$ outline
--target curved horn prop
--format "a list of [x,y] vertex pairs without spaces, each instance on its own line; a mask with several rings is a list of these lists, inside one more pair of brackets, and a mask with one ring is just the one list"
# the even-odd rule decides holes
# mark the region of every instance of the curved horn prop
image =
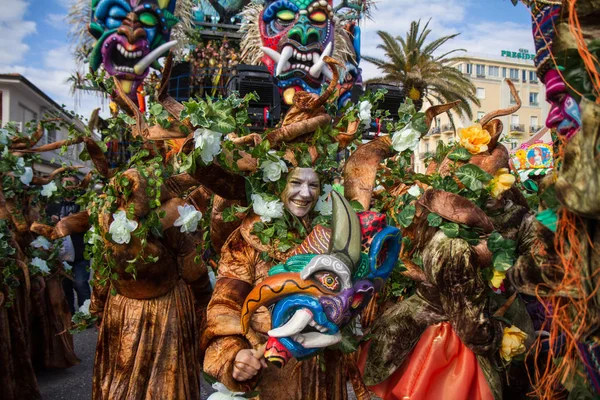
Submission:
[[361,229],[359,219],[349,202],[341,195],[335,191],[332,191],[333,210],[332,215],[332,231],[328,253],[342,261],[354,271],[360,262],[361,248]]
[[480,125],[484,126],[493,119],[502,116],[510,115],[519,110],[522,104],[521,100],[517,91],[514,85],[510,79],[506,79],[506,83],[508,84],[511,94],[514,98],[516,102],[516,105],[511,107],[491,112],[486,115],[480,120]]

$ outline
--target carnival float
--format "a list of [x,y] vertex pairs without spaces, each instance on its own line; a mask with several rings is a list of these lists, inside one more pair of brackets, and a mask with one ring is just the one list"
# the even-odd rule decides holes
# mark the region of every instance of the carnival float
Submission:
[[[347,399],[351,390],[358,399],[518,399],[592,399],[600,394],[597,339],[600,193],[599,10],[592,0],[523,0],[532,17],[537,75],[547,88],[553,143],[535,142],[510,153],[503,143],[505,133],[501,119],[522,107],[517,88],[507,79],[514,106],[489,113],[470,126],[458,129],[456,143],[438,148],[422,174],[414,171],[414,153],[440,113],[450,113],[459,102],[422,106],[405,94],[393,117],[386,105],[386,90],[362,92],[360,20],[370,16],[370,0],[304,0],[195,2],[188,0],[78,0],[71,11],[77,51],[89,68],[89,83],[110,97],[110,118],[100,119],[96,110],[83,133],[71,128],[68,140],[38,146],[45,128],[66,122],[52,117],[20,130],[8,122],[0,132],[0,268],[3,274],[0,301],[0,379],[6,399],[39,399],[34,367],[67,368],[77,363],[71,334],[96,324],[99,333],[92,382],[93,399],[200,399],[202,378],[213,386],[212,399],[236,398]],[[69,278],[70,265],[58,259],[66,237],[84,235],[93,278],[91,301],[71,316],[60,283]],[[83,143],[82,160],[91,160],[95,168],[76,185],[64,185],[65,177],[78,175],[78,166],[66,165],[44,178],[33,175],[38,154]],[[254,73],[281,104],[282,117],[267,124],[270,111],[253,91],[230,90],[243,87],[243,71]],[[47,203],[77,194],[80,210],[57,221],[45,213]],[[226,25],[240,22],[239,32],[229,33]],[[178,89],[187,78],[187,97]]]

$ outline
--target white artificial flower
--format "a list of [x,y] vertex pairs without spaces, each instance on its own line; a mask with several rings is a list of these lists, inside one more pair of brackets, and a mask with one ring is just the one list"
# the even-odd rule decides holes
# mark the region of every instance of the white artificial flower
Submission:
[[[18,167],[21,169],[25,168],[25,160],[22,158],[18,158],[16,165]],[[8,155],[8,150],[6,149],[5,149],[7,153]]]
[[207,400],[246,400],[243,392],[233,392],[228,389],[225,385],[219,382],[212,383],[212,388],[217,390],[209,396]]
[[392,145],[395,150],[400,153],[406,150],[413,152],[417,149],[420,139],[420,133],[414,129],[410,123],[400,131],[393,132],[392,137]]
[[64,261],[62,262],[64,270],[68,272],[72,270],[72,266],[66,261]]
[[31,265],[32,265],[38,268],[42,274],[49,274],[50,270],[45,260],[41,259],[38,257],[34,257],[31,261]]
[[196,231],[198,224],[202,217],[202,213],[193,206],[189,204],[185,204],[184,206],[179,206],[177,207],[180,217],[174,222],[174,226],[180,227],[180,232],[184,233],[186,232],[191,233]]
[[[263,181],[268,182],[275,182],[279,180],[283,172],[288,172],[288,168],[284,161],[278,157],[273,155],[273,156],[277,158],[277,161],[272,161],[269,159],[261,161],[260,168],[263,172]],[[275,152],[270,152],[271,155]]]
[[5,145],[9,144],[8,143],[8,130],[4,129],[0,129],[0,144]]
[[408,193],[409,194],[414,197],[420,197],[421,193],[421,190],[419,186],[415,184],[409,188]]
[[100,235],[96,234],[95,232],[95,228],[93,225],[89,230],[90,233],[91,231],[91,234],[88,239],[87,243],[92,245],[101,239]]
[[315,206],[315,211],[319,212],[322,216],[327,216],[332,214],[332,201],[329,196],[332,190],[332,185],[326,184],[323,187],[323,194],[319,198]]
[[214,157],[221,152],[221,145],[222,133],[217,132],[209,130],[205,128],[199,128],[194,133],[194,140],[196,149],[200,148],[200,153],[202,160],[206,165],[212,162]]
[[271,221],[274,218],[279,218],[283,216],[283,208],[284,206],[282,202],[278,200],[266,201],[258,194],[253,194],[251,198],[253,202],[253,212],[260,216],[262,221],[266,223]]
[[136,221],[129,220],[126,215],[125,211],[121,210],[113,214],[113,219],[114,219],[109,228],[109,232],[112,236],[113,241],[118,244],[128,244],[131,238],[131,233],[137,229],[138,225]]
[[45,250],[49,250],[51,246],[51,243],[46,238],[42,236],[38,236],[36,239],[31,242],[31,246],[35,248],[42,248]]
[[85,300],[82,306],[80,306],[78,311],[88,315],[90,314],[89,310],[91,302],[91,301],[92,300],[88,299],[86,300]]
[[216,280],[217,280],[214,272],[212,268],[209,267],[208,270],[208,275],[210,284],[212,289],[214,289],[216,285]]
[[58,188],[55,182],[51,180],[51,182],[47,184],[42,186],[42,188],[41,195],[50,198],[53,194],[55,192],[59,189]]
[[369,101],[365,100],[366,101],[362,101],[359,105],[359,112],[358,116],[362,123],[366,126],[370,126],[371,120],[371,113],[372,105]]
[[23,158],[19,158],[16,165],[24,169],[24,173],[19,176],[20,181],[25,185],[29,185],[31,183],[33,176],[33,171],[31,167],[27,167],[23,166],[25,165]]

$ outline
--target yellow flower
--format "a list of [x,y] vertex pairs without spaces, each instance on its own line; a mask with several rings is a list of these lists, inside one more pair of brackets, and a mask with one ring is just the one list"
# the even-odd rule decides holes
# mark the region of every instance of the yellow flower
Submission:
[[505,327],[501,346],[500,353],[502,357],[505,361],[509,362],[516,356],[522,354],[527,350],[524,343],[528,335],[517,327],[514,325],[508,328]]
[[503,282],[506,277],[506,272],[502,272],[500,271],[494,270],[493,278],[491,279],[491,283],[494,288],[500,288]]
[[494,198],[498,198],[506,191],[510,189],[516,180],[514,176],[510,174],[508,168],[501,168],[496,172],[494,177],[490,183],[491,190],[491,194]]
[[478,154],[487,151],[489,142],[491,141],[491,136],[489,132],[483,128],[481,124],[475,124],[467,128],[463,128],[459,129],[458,135],[460,139],[460,145],[466,149],[472,154]]

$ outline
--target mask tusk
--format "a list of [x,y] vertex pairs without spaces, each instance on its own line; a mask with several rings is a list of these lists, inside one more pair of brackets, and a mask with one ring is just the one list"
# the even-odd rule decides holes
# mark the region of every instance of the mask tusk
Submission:
[[138,75],[142,75],[147,68],[157,59],[164,53],[169,50],[177,44],[177,40],[173,40],[162,45],[155,49],[149,53],[134,66],[134,73]]

